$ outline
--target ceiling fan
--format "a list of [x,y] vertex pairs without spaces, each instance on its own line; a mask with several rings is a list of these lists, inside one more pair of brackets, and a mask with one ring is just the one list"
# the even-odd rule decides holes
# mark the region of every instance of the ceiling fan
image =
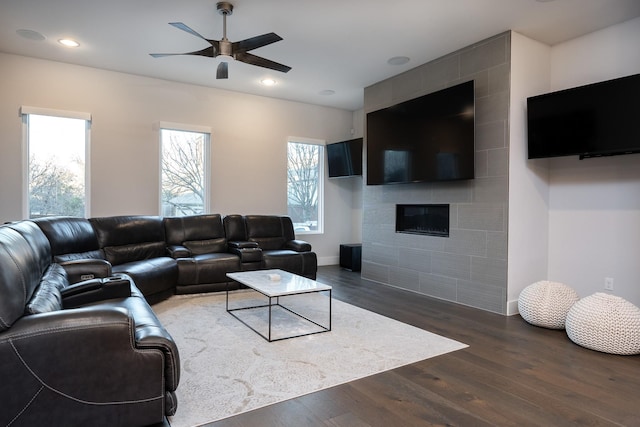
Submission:
[[[195,55],[215,58],[219,56],[230,58],[249,64],[275,70],[285,73],[292,69],[290,67],[252,54],[248,51],[274,43],[283,39],[273,32],[253,37],[236,42],[232,42],[227,39],[226,32],[226,20],[227,16],[232,14],[233,6],[230,2],[217,2],[217,11],[223,16],[223,36],[221,40],[217,40],[207,39],[183,23],[179,22],[170,23],[172,26],[189,33],[208,42],[210,46],[198,51],[183,53],[155,54],[150,54],[153,58],[178,55]],[[218,64],[216,75],[217,79],[228,79],[228,62],[223,61]]]

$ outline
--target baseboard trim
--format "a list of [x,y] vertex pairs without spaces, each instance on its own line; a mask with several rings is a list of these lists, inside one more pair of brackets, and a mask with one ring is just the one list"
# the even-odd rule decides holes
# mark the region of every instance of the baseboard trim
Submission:
[[515,315],[519,314],[518,305],[518,300],[516,299],[517,300],[512,300],[507,302],[507,314],[508,316]]
[[339,265],[339,256],[334,256],[330,257],[319,257],[318,260],[318,266],[320,266]]

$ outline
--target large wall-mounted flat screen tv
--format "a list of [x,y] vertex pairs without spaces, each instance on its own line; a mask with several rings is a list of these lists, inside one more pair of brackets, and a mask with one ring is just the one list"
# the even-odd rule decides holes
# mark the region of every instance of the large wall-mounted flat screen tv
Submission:
[[358,176],[362,176],[362,164],[363,138],[354,139],[330,144],[326,144],[328,171],[329,178],[336,178]]
[[367,160],[366,181],[368,185],[463,180],[474,178],[475,122],[474,80],[464,83],[367,114],[366,120],[367,132]]
[[576,155],[581,158],[632,153],[640,152],[640,74],[630,76],[527,98],[528,148],[528,159]]

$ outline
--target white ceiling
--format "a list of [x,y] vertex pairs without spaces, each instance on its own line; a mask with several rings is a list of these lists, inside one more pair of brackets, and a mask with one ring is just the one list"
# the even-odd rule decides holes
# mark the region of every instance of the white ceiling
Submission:
[[[233,61],[229,65],[229,80],[215,80],[215,70],[220,59],[195,56],[179,56],[152,58],[149,53],[189,52],[207,47],[206,41],[170,26],[168,22],[182,22],[207,38],[218,39],[222,37],[222,16],[217,13],[215,0],[0,0],[0,51],[181,82],[353,110],[363,107],[363,88],[463,47],[510,29],[532,38],[551,45],[640,16],[640,0],[634,0],[304,0],[232,0],[234,12],[227,20],[227,35],[231,42],[274,31],[285,40],[252,51],[252,53],[292,67],[292,71],[286,74]],[[20,29],[36,30],[47,38],[41,41],[30,40],[17,34]],[[60,46],[56,41],[64,37],[74,38],[82,44],[73,49]],[[411,62],[402,66],[386,64],[393,56],[408,56]],[[263,88],[258,82],[265,77],[276,78],[277,85]],[[327,90],[336,91],[332,96],[319,94]]]

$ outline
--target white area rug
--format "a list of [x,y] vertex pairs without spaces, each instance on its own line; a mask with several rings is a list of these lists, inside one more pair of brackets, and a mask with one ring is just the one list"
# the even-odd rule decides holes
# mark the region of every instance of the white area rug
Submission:
[[[154,310],[178,345],[181,359],[181,380],[177,390],[178,408],[176,415],[169,419],[173,427],[196,426],[337,385],[466,347],[466,345],[334,299],[332,306],[332,331],[270,343],[225,311],[225,295],[221,293],[184,296],[176,296],[153,306]],[[319,293],[285,298],[284,304],[322,324],[328,323],[328,297]],[[303,324],[283,315],[284,309],[274,312],[274,330],[282,332],[282,325],[291,326],[291,330],[303,328]],[[232,303],[236,306],[256,297],[257,293],[241,291],[233,294]],[[246,320],[258,328],[261,319],[266,333],[266,308],[263,313]]]

